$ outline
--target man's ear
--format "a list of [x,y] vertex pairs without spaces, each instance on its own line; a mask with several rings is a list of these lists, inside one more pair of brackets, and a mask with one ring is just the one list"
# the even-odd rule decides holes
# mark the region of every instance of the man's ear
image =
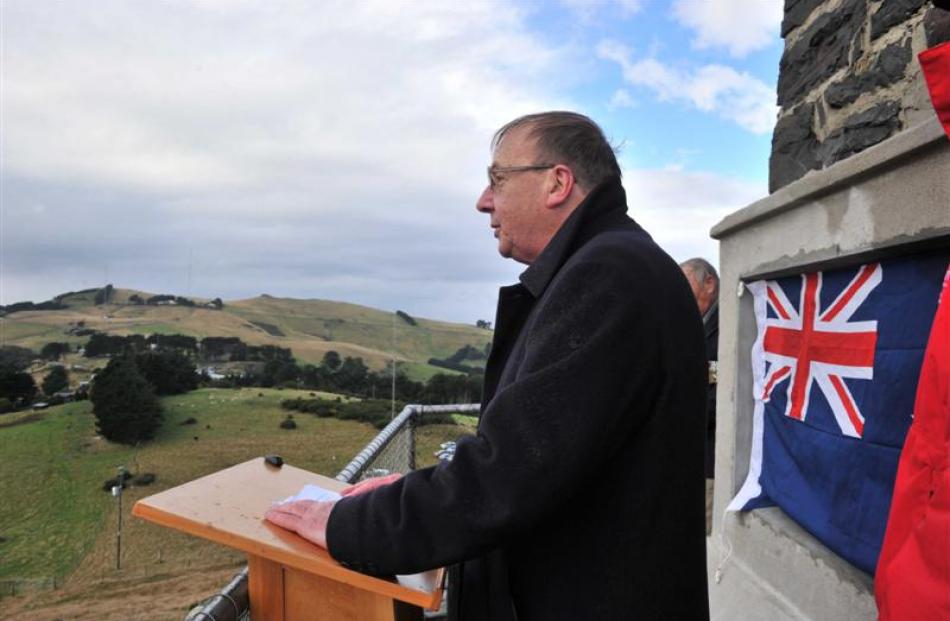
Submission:
[[549,175],[550,182],[548,186],[548,190],[546,206],[550,208],[557,208],[564,204],[571,196],[576,186],[576,181],[572,170],[567,166],[559,164],[552,169],[553,174]]

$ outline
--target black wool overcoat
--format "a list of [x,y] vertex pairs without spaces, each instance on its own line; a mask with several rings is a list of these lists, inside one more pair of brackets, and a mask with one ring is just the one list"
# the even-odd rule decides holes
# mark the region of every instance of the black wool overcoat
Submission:
[[452,462],[412,472],[394,484],[337,503],[329,519],[327,537],[330,554],[345,565],[373,574],[404,574],[454,564],[449,616],[460,621],[519,621],[653,619],[707,620],[703,467],[707,373],[701,318],[680,267],[626,213],[626,198],[618,178],[597,187],[573,213],[517,284],[501,289],[493,345],[486,371],[484,396],[477,435],[460,440]]

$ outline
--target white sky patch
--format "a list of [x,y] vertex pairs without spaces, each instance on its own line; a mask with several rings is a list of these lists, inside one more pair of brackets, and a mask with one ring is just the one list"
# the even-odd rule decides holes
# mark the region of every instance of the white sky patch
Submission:
[[743,57],[753,51],[764,49],[778,40],[780,26],[783,16],[783,0],[677,0],[673,7],[673,15],[677,22],[695,32],[693,44],[697,49],[726,48],[733,57]]
[[703,112],[714,113],[737,124],[748,131],[758,134],[770,132],[774,126],[777,112],[774,89],[750,74],[723,65],[711,64],[694,69],[683,69],[669,66],[651,57],[634,61],[628,48],[614,41],[602,41],[597,48],[598,57],[616,62],[620,66],[624,80],[631,85],[651,89],[659,100],[685,103]]
[[608,9],[616,9],[620,16],[624,18],[628,18],[640,12],[643,8],[644,0],[559,0],[559,4],[574,12],[577,17],[584,21],[592,21],[596,15]]
[[611,97],[607,105],[608,109],[613,110],[623,108],[635,108],[637,105],[636,99],[632,98],[628,91],[624,89],[617,89]]
[[729,214],[767,195],[767,183],[756,183],[706,172],[685,170],[677,164],[663,169],[640,169],[623,166],[623,182],[626,190],[630,215],[653,236],[654,240],[678,262],[697,256],[705,258],[715,265],[719,266],[718,242],[708,237],[711,228]]

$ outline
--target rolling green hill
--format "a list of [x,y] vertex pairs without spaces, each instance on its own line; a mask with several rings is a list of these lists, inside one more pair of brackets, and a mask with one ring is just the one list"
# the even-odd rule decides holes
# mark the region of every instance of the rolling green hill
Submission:
[[[225,301],[223,310],[201,307],[206,300],[195,298],[196,307],[135,305],[128,303],[132,295],[149,298],[150,293],[126,289],[114,289],[108,304],[94,305],[95,292],[86,291],[57,296],[56,300],[69,308],[61,310],[31,310],[14,312],[0,318],[0,344],[28,347],[38,351],[48,341],[65,341],[77,345],[89,337],[74,336],[66,331],[82,322],[85,327],[112,334],[182,334],[199,338],[209,336],[233,336],[253,345],[271,344],[291,349],[299,362],[318,364],[327,351],[335,350],[343,356],[362,357],[371,368],[380,369],[392,358],[394,324],[396,359],[405,363],[411,378],[423,381],[438,370],[427,364],[429,358],[446,358],[467,344],[483,350],[490,341],[491,331],[467,325],[415,318],[415,326],[389,312],[342,302],[277,298],[265,295],[245,300]],[[478,361],[467,361],[469,365],[478,366]]]

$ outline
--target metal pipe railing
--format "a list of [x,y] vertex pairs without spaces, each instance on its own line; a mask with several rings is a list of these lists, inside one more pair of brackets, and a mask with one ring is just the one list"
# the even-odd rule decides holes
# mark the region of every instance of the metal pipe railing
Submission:
[[414,417],[430,413],[479,412],[480,405],[476,404],[421,405],[406,405],[403,410],[338,473],[335,478],[340,481],[348,483],[355,482],[379,453],[384,450],[405,425],[411,424]]

